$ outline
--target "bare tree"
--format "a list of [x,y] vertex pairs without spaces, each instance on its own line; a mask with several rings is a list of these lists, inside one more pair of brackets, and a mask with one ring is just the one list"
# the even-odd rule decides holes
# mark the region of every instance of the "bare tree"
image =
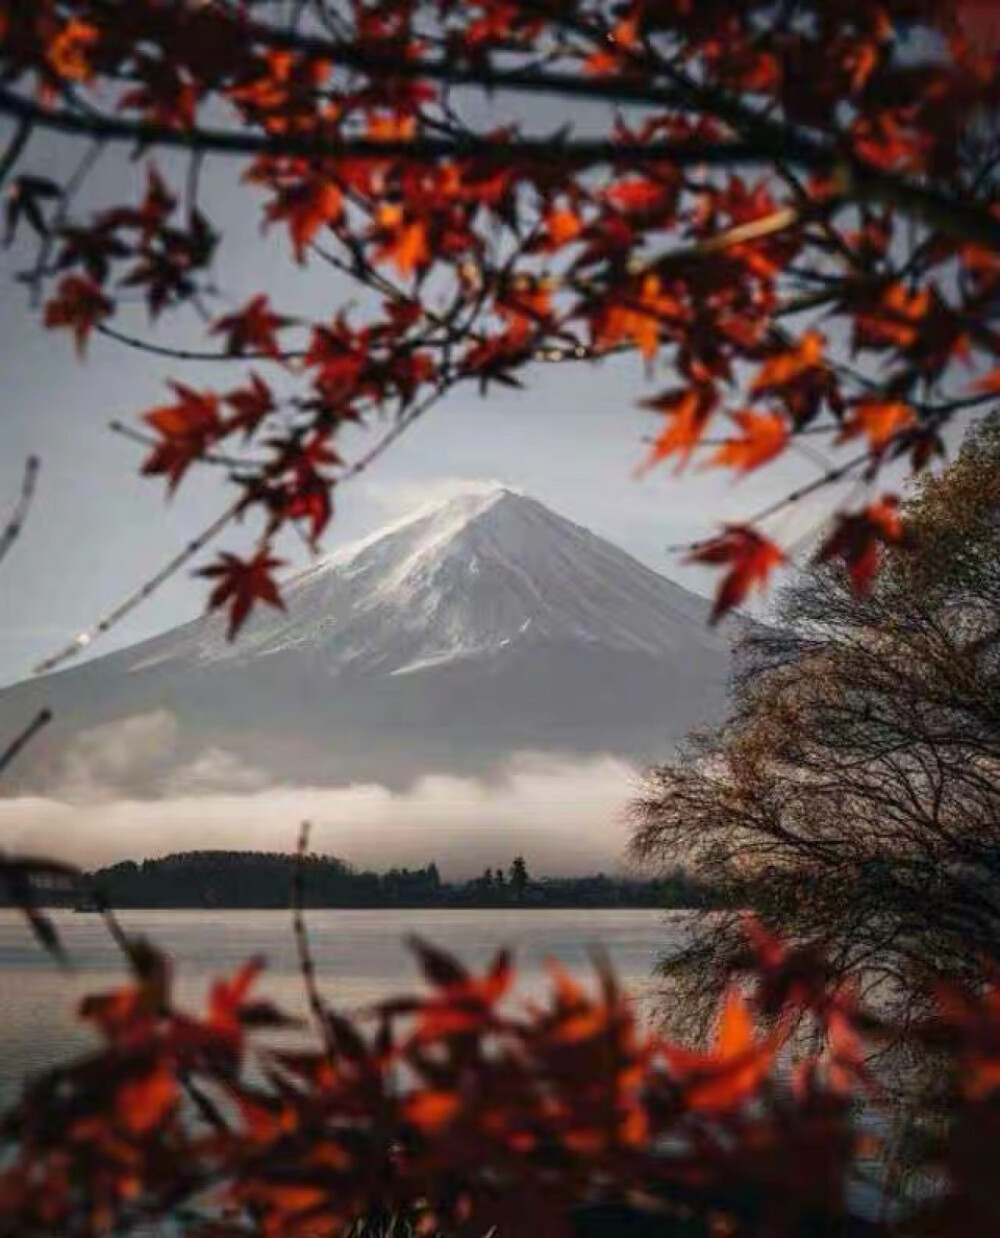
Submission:
[[906,509],[909,549],[894,552],[871,592],[858,598],[842,571],[820,564],[792,586],[779,604],[780,627],[757,630],[744,641],[732,715],[723,726],[696,736],[678,760],[650,771],[633,806],[635,855],[645,863],[670,867],[682,857],[719,889],[729,910],[704,915],[686,948],[662,967],[688,1000],[676,1004],[698,1019],[738,967],[743,948],[741,910],[752,906],[767,924],[787,938],[818,944],[841,974],[855,976],[905,1017],[917,1011],[933,972],[975,980],[1000,958],[1000,422],[994,418],[974,433],[960,456],[942,478],[925,480]]

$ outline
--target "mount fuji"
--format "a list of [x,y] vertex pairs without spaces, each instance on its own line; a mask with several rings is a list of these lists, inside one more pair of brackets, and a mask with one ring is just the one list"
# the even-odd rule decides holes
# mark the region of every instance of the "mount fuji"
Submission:
[[[214,754],[216,774],[225,790],[225,769],[294,785],[331,786],[366,780],[403,788],[426,773],[489,775],[515,754],[611,755],[641,762],[666,757],[690,728],[719,716],[730,665],[729,639],[707,626],[708,602],[655,573],[602,539],[519,493],[491,486],[425,509],[331,555],[285,583],[286,611],[257,611],[235,643],[227,642],[221,616],[208,616],[73,669],[17,685],[0,693],[0,733],[13,734],[42,705],[53,709],[54,722],[17,764],[8,791],[43,794],[72,778],[88,752],[101,752],[102,771],[121,791],[152,797],[169,794],[175,772]],[[107,744],[117,728],[147,736],[142,760],[129,764],[126,745]]]

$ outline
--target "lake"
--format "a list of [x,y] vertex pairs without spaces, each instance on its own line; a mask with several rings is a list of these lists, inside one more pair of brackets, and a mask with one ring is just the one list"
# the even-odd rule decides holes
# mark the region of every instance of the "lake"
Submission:
[[[607,952],[620,978],[647,1011],[654,1005],[656,959],[683,940],[691,913],[642,910],[340,910],[310,911],[307,919],[322,992],[334,1007],[350,1013],[388,996],[419,988],[419,974],[404,939],[414,932],[480,968],[502,944],[514,949],[519,977],[516,995],[537,996],[547,985],[546,961],[555,960],[579,978],[593,977],[592,950]],[[42,1070],[92,1043],[88,1029],[76,1021],[75,1008],[82,994],[120,985],[126,976],[122,958],[98,915],[52,912],[69,955],[73,970],[63,970],[39,948],[18,912],[0,909],[0,1104],[15,1099],[24,1075]],[[126,931],[145,936],[168,951],[175,962],[179,1002],[200,1009],[211,978],[232,973],[252,954],[264,954],[268,964],[258,991],[298,1014],[305,1011],[290,914],[286,911],[179,910],[124,913]]]

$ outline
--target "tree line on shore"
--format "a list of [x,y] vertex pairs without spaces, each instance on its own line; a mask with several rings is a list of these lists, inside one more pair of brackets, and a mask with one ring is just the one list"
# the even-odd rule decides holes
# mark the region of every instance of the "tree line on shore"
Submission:
[[517,855],[507,867],[487,867],[480,876],[464,880],[444,881],[435,862],[419,868],[394,867],[384,872],[357,870],[338,857],[313,854],[298,857],[292,854],[251,851],[206,850],[180,853],[141,861],[123,861],[88,873],[82,881],[55,884],[38,894],[45,902],[88,910],[104,902],[114,907],[198,908],[202,907],[284,909],[291,904],[297,882],[303,906],[324,908],[455,907],[599,907],[702,908],[713,904],[712,891],[678,867],[653,879],[640,880],[602,873],[578,877],[533,877],[524,858]]

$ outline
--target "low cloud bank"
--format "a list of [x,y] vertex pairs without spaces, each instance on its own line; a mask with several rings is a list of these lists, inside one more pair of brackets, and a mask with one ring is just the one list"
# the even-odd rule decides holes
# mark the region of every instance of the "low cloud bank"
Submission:
[[[436,860],[446,875],[460,877],[509,862],[516,853],[524,854],[534,872],[570,875],[619,868],[628,832],[622,815],[635,786],[636,770],[627,763],[610,757],[579,760],[525,754],[513,758],[500,778],[484,780],[430,774],[403,794],[373,783],[328,788],[261,785],[265,778],[220,749],[207,749],[197,760],[170,775],[170,793],[161,799],[139,799],[113,793],[111,787],[125,760],[121,731],[98,736],[57,794],[0,799],[0,846],[11,850],[48,854],[92,866],[120,859],[151,857],[177,851],[213,848],[292,850],[301,820],[313,822],[312,849],[340,856],[359,867],[414,866]],[[131,759],[158,760],[171,745],[169,713],[135,719],[126,747]]]
[[43,798],[74,805],[104,804],[118,800],[182,797],[192,795],[256,792],[278,782],[265,771],[250,766],[234,754],[220,747],[209,746],[187,759],[181,758],[181,728],[173,712],[160,708],[85,728],[41,764],[36,763],[30,772],[30,790]]

